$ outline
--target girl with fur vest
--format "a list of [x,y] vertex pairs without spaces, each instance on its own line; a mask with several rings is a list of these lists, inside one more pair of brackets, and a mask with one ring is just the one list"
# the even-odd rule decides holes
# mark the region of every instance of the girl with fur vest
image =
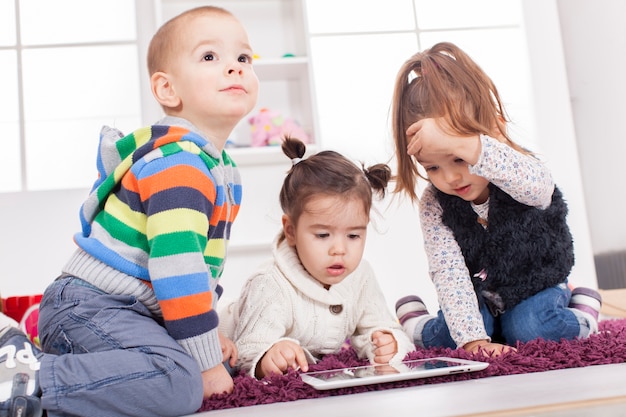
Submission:
[[[586,288],[569,289],[567,280],[574,261],[573,241],[566,220],[567,206],[547,167],[530,152],[511,140],[506,129],[507,118],[497,90],[492,81],[472,59],[453,43],[439,43],[407,60],[398,73],[395,86],[392,119],[398,169],[396,192],[406,194],[413,201],[419,200],[419,214],[429,266],[429,273],[437,292],[440,309],[435,317],[430,315],[421,299],[413,295],[404,297],[396,303],[396,312],[405,331],[419,347],[439,346],[498,354],[514,350],[515,343],[540,338],[555,340],[585,337],[596,331],[601,299],[597,291]],[[430,182],[418,199],[415,185],[418,175]]]

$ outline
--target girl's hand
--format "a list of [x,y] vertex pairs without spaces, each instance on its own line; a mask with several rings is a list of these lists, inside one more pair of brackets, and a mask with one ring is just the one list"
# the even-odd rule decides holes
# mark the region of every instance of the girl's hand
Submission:
[[518,352],[514,347],[497,343],[493,343],[486,340],[478,340],[467,343],[463,347],[463,349],[469,352],[473,353],[477,353],[482,351],[490,356],[499,356],[502,354],[510,352]]
[[295,370],[300,369],[304,372],[308,371],[308,364],[303,348],[296,343],[288,340],[283,340],[274,344],[265,354],[257,365],[255,373],[256,377],[260,379],[272,373],[283,374],[290,368]]
[[238,357],[238,351],[234,342],[222,334],[218,333],[223,355],[223,360],[229,360],[229,364],[231,367],[235,367]]
[[382,364],[387,364],[391,360],[398,350],[396,341],[392,334],[386,332],[380,331],[375,331],[372,335],[372,342],[376,348],[374,351],[374,362]]
[[416,157],[419,162],[423,156],[434,160],[438,157],[450,155],[454,155],[471,165],[477,164],[481,149],[479,134],[468,136],[462,136],[452,133],[452,129],[448,125],[444,118],[425,118],[413,124],[407,129],[406,133],[408,137],[412,137],[407,148],[407,153]]
[[407,150],[408,154],[417,156],[421,153],[423,149],[428,149],[432,152],[439,148],[445,151],[447,145],[448,147],[449,145],[447,136],[440,123],[444,123],[444,119],[427,118],[414,123],[407,129],[406,133],[407,137],[413,137],[409,142]]

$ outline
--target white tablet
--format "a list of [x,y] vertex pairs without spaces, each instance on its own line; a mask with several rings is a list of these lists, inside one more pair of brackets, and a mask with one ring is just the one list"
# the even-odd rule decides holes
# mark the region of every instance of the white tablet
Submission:
[[303,381],[318,390],[324,390],[372,384],[405,380],[477,371],[487,368],[489,363],[461,359],[442,357],[436,357],[427,359],[409,360],[392,365],[369,365],[338,369],[301,373],[300,376]]

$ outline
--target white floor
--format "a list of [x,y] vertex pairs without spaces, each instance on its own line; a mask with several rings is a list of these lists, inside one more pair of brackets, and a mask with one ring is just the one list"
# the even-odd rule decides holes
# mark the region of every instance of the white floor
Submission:
[[256,417],[279,417],[283,416],[314,417],[334,417],[343,416],[377,417],[410,415],[422,417],[477,416],[494,416],[581,417],[585,416],[626,417],[626,364],[603,365],[527,374],[485,378],[467,381],[428,385],[308,400],[204,412],[193,416],[211,417],[252,415]]

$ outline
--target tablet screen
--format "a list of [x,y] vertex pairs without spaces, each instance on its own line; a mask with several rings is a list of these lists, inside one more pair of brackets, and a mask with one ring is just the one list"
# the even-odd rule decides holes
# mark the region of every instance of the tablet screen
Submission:
[[439,357],[433,358],[404,361],[393,365],[369,365],[304,373],[300,374],[303,381],[318,389],[329,389],[369,384],[427,377],[457,373],[477,371],[488,367],[487,363],[452,358]]

